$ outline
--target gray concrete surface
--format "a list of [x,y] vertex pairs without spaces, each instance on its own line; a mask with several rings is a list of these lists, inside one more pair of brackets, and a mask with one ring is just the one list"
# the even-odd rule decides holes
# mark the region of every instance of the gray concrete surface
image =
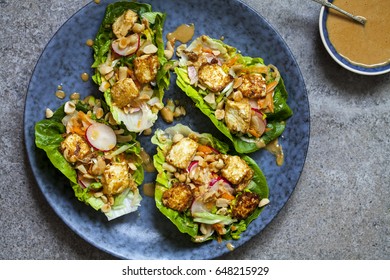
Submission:
[[[292,196],[280,213],[266,229],[248,243],[221,259],[390,259],[390,74],[373,77],[362,76],[348,72],[336,64],[327,53],[321,42],[318,31],[319,5],[309,0],[301,1],[245,0],[247,4],[260,13],[274,26],[290,47],[302,71],[307,88],[311,113],[311,137],[306,163],[300,180]],[[0,0],[0,51],[1,55],[0,82],[1,105],[0,112],[0,259],[112,259],[113,257],[93,247],[70,230],[52,210],[39,190],[30,171],[23,143],[23,111],[26,92],[31,74],[43,48],[56,31],[71,15],[89,1],[56,0],[33,1]]]

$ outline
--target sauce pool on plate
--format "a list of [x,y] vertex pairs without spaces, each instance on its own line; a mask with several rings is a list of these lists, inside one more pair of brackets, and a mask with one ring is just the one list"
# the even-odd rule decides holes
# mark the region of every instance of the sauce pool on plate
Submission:
[[328,32],[329,39],[338,53],[351,63],[357,65],[364,67],[375,67],[390,64],[390,0],[334,0],[333,3],[343,9],[355,15],[359,15],[364,17],[368,20],[364,26],[350,19],[336,11],[329,9],[326,25]]
[[179,26],[178,26],[175,31],[172,32],[167,35],[167,39],[170,40],[176,41],[177,40],[183,43],[186,43],[191,40],[194,34],[194,24],[186,25],[188,24],[183,24]]

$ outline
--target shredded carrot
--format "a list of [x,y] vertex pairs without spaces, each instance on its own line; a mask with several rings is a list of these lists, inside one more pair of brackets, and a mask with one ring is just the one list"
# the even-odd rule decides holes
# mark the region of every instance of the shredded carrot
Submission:
[[267,100],[266,103],[267,101],[267,106],[270,112],[274,112],[274,109],[273,94],[275,92],[271,91],[269,92],[268,92],[265,99]]
[[220,196],[223,198],[229,200],[233,200],[236,198],[234,196],[227,192],[225,192]]
[[212,55],[212,52],[213,54],[212,49],[204,47],[202,47],[202,52],[211,53]]
[[225,65],[230,68],[232,66],[236,63],[239,57],[237,55],[235,56],[226,62]]
[[197,149],[198,152],[201,152],[205,154],[211,154],[215,152],[214,149],[211,148],[211,147],[204,145],[199,145]]
[[77,111],[77,116],[73,116],[70,120],[68,126],[67,124],[67,129],[69,129],[69,132],[79,134],[77,135],[84,136],[85,134],[85,132],[88,126],[92,124],[92,122],[90,118],[86,114],[81,111]]
[[275,86],[276,87],[278,83],[279,82],[275,80],[266,85],[266,91],[267,93],[273,90],[274,90]]
[[251,128],[247,131],[256,138],[258,138],[262,135],[254,129],[252,128]]
[[217,231],[218,234],[222,234],[223,235],[224,226],[222,224],[218,223],[212,225],[213,229]]
[[85,131],[80,127],[79,123],[75,124],[73,122],[71,126],[69,126],[69,128],[71,133],[75,133],[81,136],[84,136],[85,135]]
[[267,107],[266,100],[265,98],[261,98],[263,99],[259,99],[257,102],[260,109],[265,109]]
[[78,118],[85,122],[89,125],[92,124],[91,120],[84,112],[80,111],[78,111]]
[[269,92],[268,91],[265,98],[261,99],[258,100],[258,104],[261,109],[264,110],[268,110],[270,112],[274,112],[274,104],[273,95],[274,91],[273,90]]

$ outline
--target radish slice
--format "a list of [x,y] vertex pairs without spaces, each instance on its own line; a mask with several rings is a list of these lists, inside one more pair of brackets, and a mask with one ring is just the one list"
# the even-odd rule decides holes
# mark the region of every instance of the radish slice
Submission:
[[219,187],[223,188],[224,189],[228,192],[232,194],[234,192],[234,188],[232,187],[231,183],[224,178],[222,177],[218,177],[213,179],[212,179],[209,185],[210,185],[210,190],[218,191]]
[[224,178],[220,176],[219,176],[217,177],[216,177],[212,179],[211,178],[210,185],[211,187],[215,185],[215,184],[219,182],[228,184],[229,185],[230,185],[229,181]]
[[249,101],[252,111],[253,110],[259,110],[259,106],[257,101],[259,100],[251,98],[247,100]]
[[86,131],[86,135],[85,135],[88,142],[92,147],[98,150],[104,151],[108,151],[114,148],[116,144],[116,135],[113,129],[105,124],[96,122],[89,126]]
[[194,200],[191,206],[191,214],[194,215],[195,213],[210,212],[210,209],[208,209],[204,202],[199,198]]
[[220,182],[220,181],[229,185],[230,185],[229,181],[226,179],[220,176],[219,177],[212,179],[210,183],[210,186],[212,186],[218,182]]
[[230,184],[225,178],[222,186],[222,189],[226,190],[229,193],[233,195],[235,191],[235,190],[232,185],[233,184]]
[[264,114],[260,111],[260,109],[252,107],[251,109],[255,112],[256,112],[256,113],[259,117],[265,124],[266,126],[267,122],[266,118],[264,118]]
[[252,110],[257,113],[262,117],[263,117],[263,113],[257,108],[253,107],[251,107],[251,111]]
[[140,45],[140,35],[137,33],[131,35],[126,37],[120,38],[112,42],[112,48],[114,52],[121,56],[128,56],[133,54],[139,49]]
[[190,80],[190,84],[192,85],[196,83],[198,80],[198,75],[196,70],[194,66],[188,66],[187,70],[188,72],[188,76]]

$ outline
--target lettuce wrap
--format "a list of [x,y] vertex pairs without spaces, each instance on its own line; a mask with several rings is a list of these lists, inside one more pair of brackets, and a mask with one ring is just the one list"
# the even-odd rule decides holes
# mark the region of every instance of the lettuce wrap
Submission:
[[56,110],[53,115],[36,123],[35,128],[35,142],[37,147],[44,150],[54,167],[58,169],[62,174],[68,178],[78,200],[105,214],[108,221],[137,210],[141,200],[138,187],[144,181],[144,175],[141,157],[139,156],[141,149],[140,145],[135,139],[135,133],[128,132],[123,125],[118,125],[113,119],[108,107],[102,100],[89,97],[82,101],[69,101]]
[[240,153],[250,153],[265,147],[270,142],[278,138],[284,131],[287,119],[293,114],[287,103],[288,95],[278,69],[273,65],[265,65],[263,59],[244,56],[235,48],[224,43],[220,40],[213,39],[204,35],[194,40],[189,46],[183,45],[178,47],[179,66],[174,69],[177,76],[176,83],[192,100],[202,113],[209,117],[211,121],[232,143],[236,151]]
[[241,235],[247,228],[251,222],[259,216],[264,207],[268,202],[269,191],[266,179],[257,164],[249,157],[245,155],[228,155],[229,146],[207,133],[196,133],[186,126],[179,124],[165,130],[157,129],[151,140],[157,147],[157,152],[153,158],[156,169],[158,173],[156,180],[155,197],[155,203],[160,212],[168,218],[181,232],[190,235],[192,241],[198,243],[214,239],[220,241],[224,240],[239,239]]
[[95,70],[92,80],[99,86],[99,90],[104,93],[104,97],[116,121],[125,125],[130,132],[141,132],[153,126],[157,119],[159,110],[163,107],[162,101],[165,90],[169,87],[170,79],[170,63],[164,55],[163,28],[166,15],[160,12],[154,12],[149,4],[130,2],[118,2],[107,5],[104,17],[93,44],[94,56],[94,62],[92,66]]

